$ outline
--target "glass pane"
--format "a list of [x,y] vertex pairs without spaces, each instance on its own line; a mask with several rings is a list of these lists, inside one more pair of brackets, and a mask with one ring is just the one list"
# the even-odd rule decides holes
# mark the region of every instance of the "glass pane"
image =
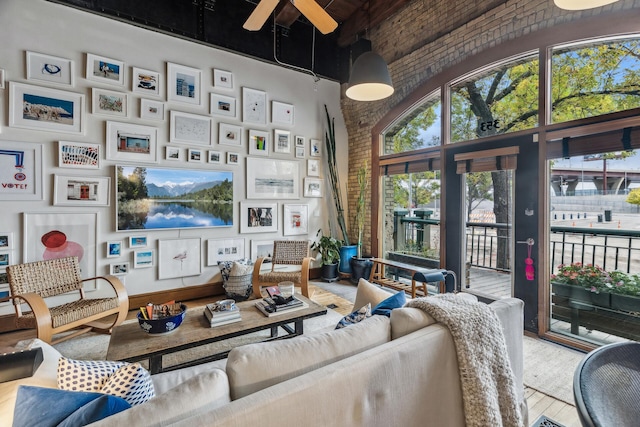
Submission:
[[441,109],[440,92],[429,95],[423,103],[398,121],[385,133],[384,154],[388,154],[401,153],[429,147],[439,146],[441,143]]
[[451,86],[451,142],[457,142],[477,139],[483,137],[533,128],[538,125],[538,59],[537,55],[493,67],[489,70],[466,79]]
[[609,41],[555,49],[552,55],[552,74],[551,78],[552,96],[552,108],[551,121],[557,123],[640,107],[640,42],[638,38],[622,40]]

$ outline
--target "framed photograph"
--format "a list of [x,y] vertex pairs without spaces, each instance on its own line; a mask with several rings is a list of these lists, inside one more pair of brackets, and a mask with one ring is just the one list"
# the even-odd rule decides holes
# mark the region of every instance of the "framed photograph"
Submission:
[[282,124],[292,126],[294,123],[294,107],[293,105],[280,102],[276,101],[272,101],[271,105],[272,113],[272,123],[277,124]]
[[177,101],[197,105],[201,105],[201,71],[197,69],[172,63],[167,63],[167,99],[170,101]]
[[27,51],[26,53],[27,75],[27,80],[34,80],[66,86],[73,86],[74,69],[74,63],[69,59]]
[[158,278],[163,279],[192,276],[201,274],[201,238],[184,238],[182,239],[173,239],[159,240],[159,249]]
[[274,240],[251,240],[251,260],[255,262],[258,258],[263,257],[268,257],[268,258],[272,257],[273,253]]
[[299,162],[295,161],[253,158],[248,157],[247,160],[247,199],[300,199],[299,181]]
[[42,144],[13,141],[0,141],[0,200],[18,200],[22,201],[31,200],[42,200],[43,198]]
[[130,263],[128,262],[122,262],[120,263],[113,263],[109,265],[109,273],[110,275],[119,276],[125,275],[129,273],[130,267]]
[[204,145],[210,145],[211,141],[211,121],[210,117],[176,111],[171,111],[170,128],[170,142]]
[[106,244],[106,257],[109,258],[113,258],[120,257],[122,254],[122,240],[117,240],[119,241],[107,241]]
[[58,141],[58,167],[65,168],[100,169],[100,156],[101,148],[100,144],[85,143],[64,141]]
[[213,86],[218,88],[233,89],[233,76],[231,72],[218,69],[213,69]]
[[278,231],[278,203],[252,202],[241,202],[240,207],[241,211],[240,218],[241,224],[240,233],[253,233],[276,232]]
[[159,101],[155,101],[146,99],[140,99],[140,118],[142,119],[163,121],[165,116],[164,112],[165,110],[164,103]]
[[305,147],[305,137],[297,135],[295,137],[295,146],[298,147]]
[[[117,199],[117,231],[141,231],[155,229],[171,229],[217,227],[230,227],[234,225],[234,215],[233,172],[198,169],[182,169],[154,168],[137,165],[117,165],[116,170],[116,192],[124,195]],[[127,196],[120,185],[130,188],[143,185],[148,197],[143,204],[133,196]],[[211,203],[206,204],[194,199],[194,192],[210,193]],[[140,173],[145,175],[144,183],[139,179]]]
[[109,202],[111,178],[106,177],[69,176],[57,175],[54,175],[54,197],[53,204],[61,206],[108,206]]
[[0,232],[0,249],[1,251],[12,250],[14,245],[13,240],[13,232]]
[[5,89],[5,71],[4,69],[0,69],[0,89]]
[[221,152],[212,150],[209,150],[207,154],[208,163],[221,163]]
[[82,213],[75,211],[72,215],[68,212],[25,213],[23,222],[24,250],[23,259],[24,263],[66,256],[74,256],[78,257],[83,278],[96,277],[96,253],[97,245],[96,235],[97,213]]
[[0,268],[3,269],[8,266],[14,264],[15,264],[15,260],[13,259],[13,255],[12,251],[8,251],[10,252],[0,252]]
[[223,123],[219,123],[219,128],[218,143],[228,145],[242,145],[242,138],[243,128],[240,126]]
[[239,157],[240,157],[239,153],[235,152],[227,152],[227,164],[234,165],[238,165],[239,163]]
[[311,139],[310,142],[310,156],[315,157],[321,157],[322,153],[321,141],[317,139]]
[[160,87],[161,83],[160,78],[160,73],[135,67],[132,67],[132,92],[139,93],[143,95],[160,97]]
[[204,154],[202,150],[200,149],[190,149],[192,148],[188,149],[188,162],[202,163],[204,158]]
[[148,245],[148,240],[147,236],[143,235],[132,235],[134,236],[129,236],[128,241],[129,247],[132,248],[140,248],[147,247]]
[[249,130],[249,155],[269,156],[269,133],[265,131],[253,130]]
[[320,164],[319,160],[313,159],[308,159],[307,162],[307,175],[310,176],[316,177],[320,176]]
[[128,99],[127,94],[119,92],[111,91],[96,88],[92,88],[92,114],[100,114],[113,116],[126,117],[128,116],[127,105],[128,107]]
[[308,205],[304,204],[285,204],[283,210],[283,235],[304,235],[308,234]]
[[178,161],[182,160],[182,152],[183,150],[179,148],[170,146],[166,146],[165,149],[165,159],[168,160],[174,161]]
[[207,266],[217,266],[217,261],[231,261],[245,258],[245,238],[233,238],[231,239],[207,239]]
[[298,158],[305,158],[305,148],[303,147],[295,147],[295,157]]
[[266,124],[266,111],[267,107],[266,100],[266,92],[254,89],[243,87],[242,92],[243,99],[242,101],[243,115],[242,120],[247,123]]
[[106,130],[106,158],[110,160],[147,163],[157,163],[157,128],[149,126],[139,125],[128,123],[107,121]]
[[304,197],[323,197],[322,184],[322,180],[317,178],[313,178],[305,177],[304,180]]
[[124,62],[117,60],[100,56],[93,54],[87,53],[87,58],[86,79],[116,85],[125,85],[125,71]]
[[13,127],[47,131],[65,132],[79,134],[83,133],[83,115],[85,95],[79,93],[18,83],[10,82],[9,87],[10,92],[9,111],[9,126]]
[[274,145],[273,143],[275,153],[282,153],[291,154],[291,135],[289,131],[275,129],[274,132]]
[[153,267],[153,249],[140,249],[142,250],[137,250],[133,252],[133,265],[135,269],[142,268],[149,268]]
[[236,118],[236,100],[234,97],[226,96],[214,93],[210,93],[210,114],[221,116]]

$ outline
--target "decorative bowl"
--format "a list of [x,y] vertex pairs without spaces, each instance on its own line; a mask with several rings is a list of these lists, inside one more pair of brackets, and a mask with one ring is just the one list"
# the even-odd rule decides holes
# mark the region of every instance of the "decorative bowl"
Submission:
[[150,319],[144,319],[139,311],[137,318],[140,326],[143,331],[151,335],[156,335],[170,333],[180,326],[186,315],[187,307],[185,304],[180,304],[181,312],[174,315],[154,320]]

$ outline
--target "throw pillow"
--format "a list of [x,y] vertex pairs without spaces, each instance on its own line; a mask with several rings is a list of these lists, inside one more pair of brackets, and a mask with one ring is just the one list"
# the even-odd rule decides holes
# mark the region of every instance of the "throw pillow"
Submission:
[[340,329],[359,322],[371,316],[371,306],[369,302],[365,306],[342,318],[338,323],[335,329]]
[[123,398],[132,406],[142,404],[155,396],[153,383],[150,375],[148,371],[142,367],[140,363],[132,363],[121,367],[110,377],[102,389],[102,393],[104,393]]
[[406,297],[404,291],[399,291],[399,292],[382,301],[372,309],[372,315],[382,315],[390,317],[392,309],[403,307],[406,302]]
[[250,265],[250,260],[242,259],[234,261],[218,261],[218,267],[220,271],[224,283],[228,280],[231,270],[235,262],[242,265]]
[[361,278],[358,284],[353,309],[356,310],[364,306],[368,303],[370,303],[373,308],[379,303],[393,294],[385,290],[376,285],[371,283],[365,279]]

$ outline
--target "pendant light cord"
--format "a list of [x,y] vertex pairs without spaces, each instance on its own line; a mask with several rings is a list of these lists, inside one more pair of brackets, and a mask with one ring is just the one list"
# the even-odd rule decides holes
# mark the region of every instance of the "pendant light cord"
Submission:
[[273,32],[273,53],[274,59],[277,64],[297,70],[302,71],[308,73],[312,75],[315,83],[317,83],[320,79],[313,70],[314,65],[315,49],[315,35],[316,29],[312,26],[313,35],[312,42],[312,69],[308,69],[291,64],[284,63],[277,58],[276,39],[277,35],[276,27],[277,29],[276,19],[276,15],[274,11],[273,16],[273,25],[274,23]]

